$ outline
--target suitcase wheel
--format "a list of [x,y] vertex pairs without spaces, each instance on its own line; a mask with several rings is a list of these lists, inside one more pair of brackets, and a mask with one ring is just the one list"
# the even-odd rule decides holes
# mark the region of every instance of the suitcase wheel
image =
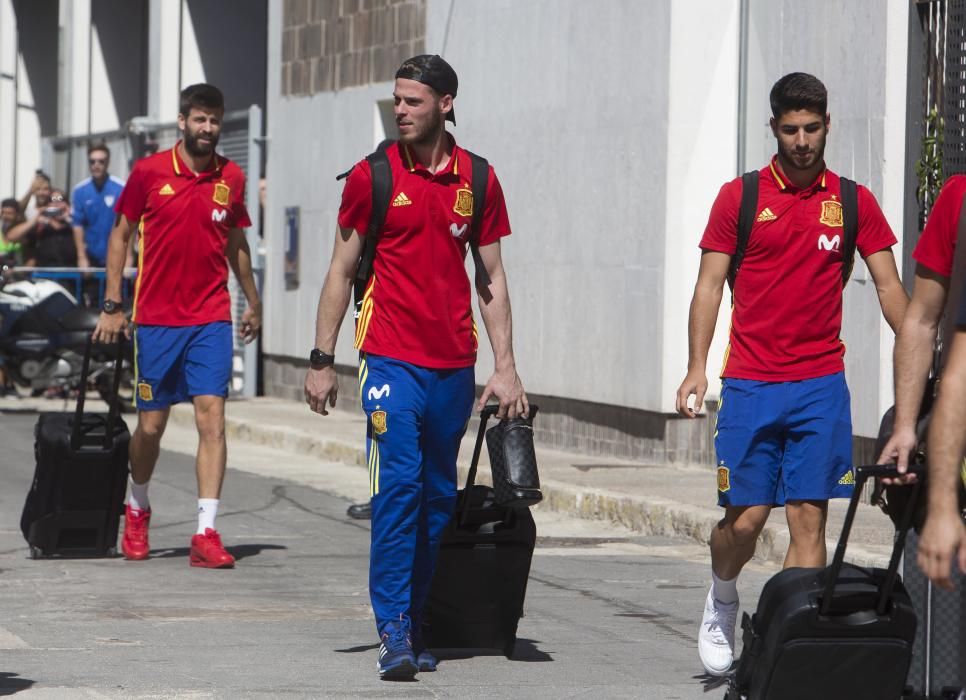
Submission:
[[512,639],[506,643],[503,648],[502,651],[505,657],[509,660],[512,656],[515,648],[516,639]]
[[35,560],[39,559],[43,556],[43,552],[40,548],[30,544],[29,549],[29,553],[30,559]]

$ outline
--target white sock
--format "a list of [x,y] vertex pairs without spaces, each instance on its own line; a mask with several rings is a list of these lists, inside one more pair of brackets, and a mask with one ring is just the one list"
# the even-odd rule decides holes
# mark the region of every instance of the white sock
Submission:
[[207,528],[215,529],[214,525],[219,503],[219,499],[198,499],[198,525],[197,534],[204,534]]
[[147,510],[151,507],[148,497],[148,489],[149,481],[142,484],[137,484],[129,475],[129,491],[128,506],[134,510]]
[[719,578],[712,569],[713,586],[712,590],[713,598],[718,602],[727,605],[733,604],[738,602],[737,583],[737,577],[727,580]]

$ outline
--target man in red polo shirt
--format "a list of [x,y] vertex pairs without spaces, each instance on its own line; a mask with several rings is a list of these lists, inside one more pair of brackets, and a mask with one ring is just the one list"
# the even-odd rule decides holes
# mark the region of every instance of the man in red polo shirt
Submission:
[[260,327],[261,307],[251,268],[251,256],[243,228],[251,225],[245,205],[245,176],[238,166],[215,152],[224,112],[223,94],[213,85],[195,84],[182,90],[178,121],[184,137],[172,149],[138,160],[116,205],[117,219],[109,242],[104,306],[93,339],[110,344],[129,332],[121,304],[121,276],[131,234],[137,228],[140,242],[139,272],[135,289],[134,308],[138,424],[130,442],[130,490],[121,547],[127,560],[147,559],[149,553],[148,530],[151,513],[147,485],[155,467],[171,404],[192,400],[200,440],[196,464],[199,492],[197,533],[191,538],[190,565],[209,568],[232,568],[235,559],[225,550],[215,524],[226,464],[224,405],[231,373],[232,339],[230,300],[227,288],[229,263],[249,303],[239,330],[246,343],[255,339]]
[[[733,663],[735,621],[738,613],[737,576],[754,553],[756,540],[773,507],[784,505],[791,539],[784,566],[825,566],[825,526],[828,498],[851,496],[852,487],[850,398],[844,377],[844,345],[841,341],[843,220],[839,176],[825,168],[824,152],[829,126],[826,88],[815,76],[795,72],[780,79],[771,89],[772,127],[778,152],[759,174],[758,212],[734,287],[730,343],[721,375],[723,380],[716,435],[718,501],[726,513],[711,535],[712,578],[699,633],[699,656],[708,673],[726,674]],[[689,370],[677,394],[677,411],[688,418],[698,415],[707,388],[706,363],[723,289],[736,248],[742,179],[738,178],[722,186],[700,244],[703,253],[689,317]],[[885,319],[896,330],[907,303],[890,247],[897,242],[871,192],[859,186],[857,247],[872,275]]]
[[[445,120],[455,121],[452,103],[457,91],[457,75],[440,56],[420,55],[405,61],[397,72],[394,93],[399,142],[387,149],[393,184],[390,205],[376,248],[373,270],[356,323],[355,347],[360,349],[360,394],[367,417],[372,525],[369,588],[380,641],[378,672],[383,679],[411,679],[417,671],[435,671],[436,661],[424,648],[419,637],[420,617],[433,575],[439,539],[452,514],[456,493],[456,456],[473,405],[478,334],[471,307],[470,286],[464,266],[473,214],[471,158],[444,128]],[[370,166],[364,159],[353,168],[344,189],[333,255],[319,301],[316,340],[305,382],[305,397],[312,410],[327,416],[326,404],[335,406],[338,389],[333,352],[360,258],[372,208]],[[500,183],[490,167],[478,240],[480,256],[491,281],[487,288],[478,288],[481,314],[494,352],[495,370],[484,387],[480,407],[492,396],[500,401],[499,416],[526,414],[528,405],[512,351],[510,305],[499,240],[511,233]]]
[[[897,336],[894,352],[895,376],[895,400],[894,431],[878,460],[883,463],[896,462],[900,470],[905,470],[917,445],[916,424],[932,362],[934,345],[949,295],[961,291],[950,289],[964,197],[966,193],[966,175],[953,175],[945,183],[931,210],[925,227],[913,252],[916,264],[913,290],[908,308]],[[962,479],[966,483],[966,462],[943,458],[929,461],[929,506],[927,519],[919,540],[918,558],[927,574],[939,583],[947,585],[951,582],[949,565],[966,531],[959,509],[956,467],[960,467]],[[955,313],[943,323],[944,365],[949,365],[949,351],[956,329]],[[957,445],[959,435],[951,434],[943,438]],[[930,427],[929,449],[932,453],[934,428],[935,424]],[[943,569],[946,575],[937,578],[937,572]],[[941,385],[945,385],[945,368]],[[947,394],[945,404],[951,404]]]

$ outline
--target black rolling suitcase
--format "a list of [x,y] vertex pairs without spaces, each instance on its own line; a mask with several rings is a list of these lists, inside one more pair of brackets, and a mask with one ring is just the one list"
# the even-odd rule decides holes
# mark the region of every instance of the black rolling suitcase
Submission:
[[436,568],[423,618],[423,638],[428,648],[439,649],[465,648],[496,649],[510,657],[515,646],[518,623],[521,618],[536,535],[535,523],[529,509],[497,505],[492,488],[474,484],[487,421],[495,412],[495,407],[486,407],[481,415],[479,431],[465,488],[459,492],[454,516],[442,536]]
[[84,407],[91,352],[90,342],[85,353],[79,398],[75,412],[41,413],[35,428],[35,473],[21,516],[21,530],[29,546],[32,558],[51,556],[113,556],[116,552],[119,523],[127,481],[129,430],[119,416],[117,396],[122,358],[122,341],[118,346],[111,406],[109,413],[84,413]]
[[831,566],[823,569],[791,568],[778,573],[764,585],[754,617],[744,614],[742,622],[744,648],[725,700],[899,700],[903,695],[917,623],[915,612],[898,573],[899,562],[921,484],[915,483],[897,536],[888,569],[865,568],[843,563],[846,545],[865,481],[869,478],[896,475],[894,466],[856,467],[856,485]]

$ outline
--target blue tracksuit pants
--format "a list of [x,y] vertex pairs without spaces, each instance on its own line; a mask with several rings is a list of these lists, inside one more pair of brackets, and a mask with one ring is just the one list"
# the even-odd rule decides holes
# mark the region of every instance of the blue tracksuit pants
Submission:
[[459,445],[472,409],[475,389],[474,367],[443,370],[428,369],[382,356],[362,355],[359,372],[362,405],[367,416],[367,449],[372,510],[369,588],[378,632],[381,637],[386,623],[407,614],[417,630],[434,571],[440,537],[452,515],[456,496],[456,463]]

